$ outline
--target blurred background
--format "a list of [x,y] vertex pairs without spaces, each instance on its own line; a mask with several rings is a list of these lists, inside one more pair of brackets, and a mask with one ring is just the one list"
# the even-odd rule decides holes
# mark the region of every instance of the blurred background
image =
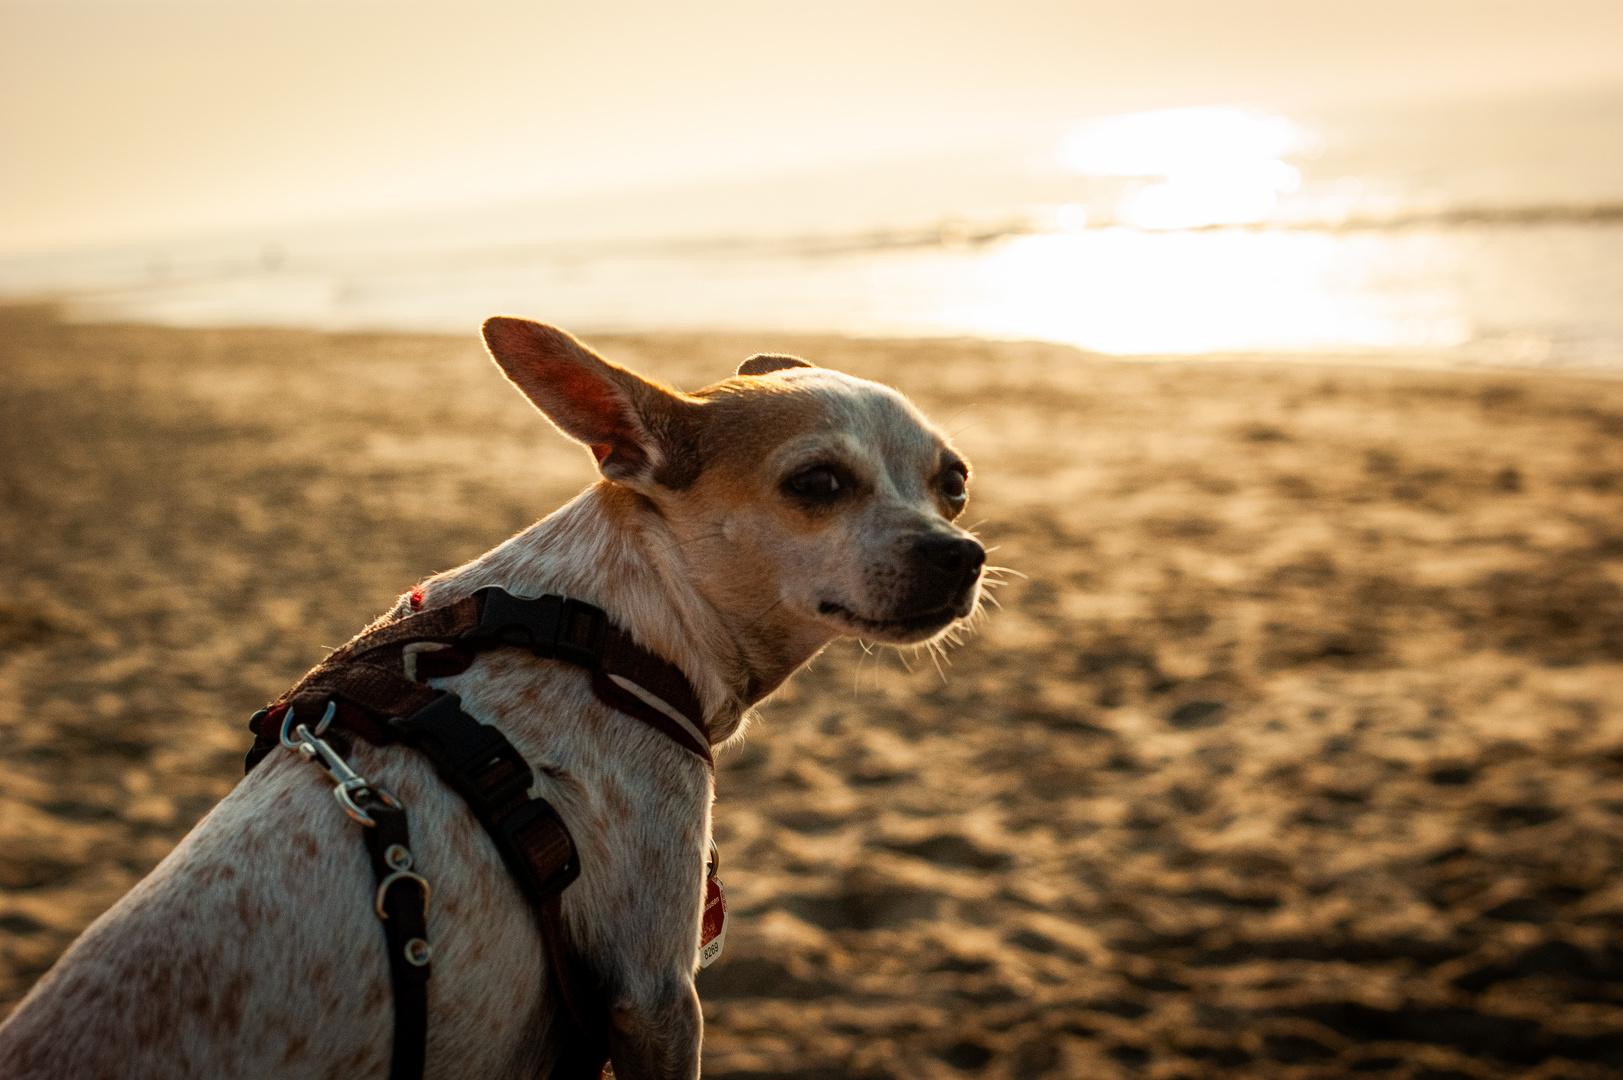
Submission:
[[8,3],[0,75],[0,131],[11,150],[0,170],[0,295],[69,297],[79,318],[463,332],[491,310],[538,310],[577,330],[739,328],[1061,341],[1113,354],[1400,349],[1499,364],[1623,364],[1617,232],[1623,199],[1623,16],[1616,4],[1503,0],[1150,0],[1140,3],[531,4],[112,0]]
[[498,311],[565,325],[614,360],[686,389],[717,381],[754,351],[786,352],[901,388],[947,429],[977,467],[968,519],[1011,570],[987,619],[942,661],[839,642],[770,703],[744,743],[719,757],[716,823],[733,917],[724,958],[702,974],[706,1075],[739,1080],[1614,1077],[1623,1072],[1623,64],[1623,4],[1542,0],[1145,0],[1127,3],[579,3],[0,0],[0,1011],[17,1003],[79,931],[150,870],[239,778],[248,716],[422,578],[484,552],[592,482],[591,457],[553,432],[488,364],[475,328]]

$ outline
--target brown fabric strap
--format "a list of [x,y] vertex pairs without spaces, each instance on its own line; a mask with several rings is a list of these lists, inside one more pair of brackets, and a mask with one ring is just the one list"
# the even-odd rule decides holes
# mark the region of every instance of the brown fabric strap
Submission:
[[708,735],[704,711],[685,675],[674,665],[638,645],[625,630],[611,624],[603,652],[602,671],[628,679],[664,701],[689,719],[698,730]]
[[699,742],[682,725],[616,683],[603,671],[592,672],[591,683],[594,694],[603,704],[634,717],[663,734],[713,767],[714,763],[710,747]]
[[382,719],[408,715],[432,701],[439,692],[429,686],[408,680],[402,672],[367,662],[355,661],[346,664],[319,670],[284,699],[292,703],[300,716],[312,711],[318,716],[326,701],[336,698],[352,703]]
[[[565,869],[574,854],[574,848],[569,834],[554,821],[542,820],[517,826],[508,826],[507,830],[516,851],[539,878],[544,881]],[[508,824],[508,815],[504,815],[495,822],[499,828]]]
[[329,656],[328,662],[358,657],[382,648],[416,642],[454,643],[461,635],[478,626],[482,608],[481,600],[475,596],[469,596],[450,604],[417,612],[394,621],[371,627]]
[[[483,603],[478,627],[460,639],[460,647],[479,649],[508,645],[527,649],[540,656],[562,660],[597,674],[615,675],[637,685],[687,718],[695,730],[703,735],[703,745],[686,733],[676,741],[710,762],[708,728],[701,703],[681,669],[637,643],[627,631],[611,622],[602,609],[558,595],[546,595],[532,600],[514,597],[497,587],[486,587],[473,595]],[[657,710],[644,704],[623,710],[665,733],[684,729]],[[600,699],[620,709],[613,696],[599,692]],[[620,698],[640,701],[635,695],[622,692]]]
[[[406,644],[421,642],[454,644],[465,632],[478,626],[482,604],[477,597],[468,597],[446,606],[419,612],[391,622],[369,628],[330,654],[303,676],[298,683],[274,702],[272,708],[302,694],[332,672],[343,671],[358,660],[386,649],[392,650],[388,660],[398,661],[398,650]],[[402,671],[398,679],[406,682]],[[384,712],[384,716],[401,714]]]

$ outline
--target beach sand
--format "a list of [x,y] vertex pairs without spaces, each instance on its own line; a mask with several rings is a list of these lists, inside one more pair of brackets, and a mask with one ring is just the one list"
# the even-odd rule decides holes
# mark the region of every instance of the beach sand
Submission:
[[[943,663],[839,642],[763,709],[763,721],[719,761],[717,825],[732,916],[724,959],[702,974],[706,1074],[742,1080],[913,1077],[1616,1077],[1623,1053],[1623,382],[1563,376],[1402,370],[1321,362],[1123,363],[1049,345],[651,334],[592,339],[607,356],[684,388],[717,380],[753,351],[785,351],[900,387],[951,432],[977,467],[968,514],[1012,575],[989,619]],[[422,578],[480,553],[560,504],[593,477],[587,454],[552,431],[484,360],[477,338],[58,325],[44,309],[11,309],[0,325],[0,1003],[13,1004],[82,928],[150,869],[240,776],[248,715]]]

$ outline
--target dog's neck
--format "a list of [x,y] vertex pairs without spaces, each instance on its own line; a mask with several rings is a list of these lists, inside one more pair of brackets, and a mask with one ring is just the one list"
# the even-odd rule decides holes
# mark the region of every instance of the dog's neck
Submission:
[[474,561],[435,577],[425,588],[427,606],[446,604],[487,585],[499,585],[518,595],[561,594],[599,606],[645,646],[683,670],[703,704],[712,742],[721,745],[739,730],[748,708],[770,693],[832,639],[822,628],[793,628],[744,613],[727,613],[705,599],[694,586],[679,543],[650,501],[626,487],[603,480],[566,505]]

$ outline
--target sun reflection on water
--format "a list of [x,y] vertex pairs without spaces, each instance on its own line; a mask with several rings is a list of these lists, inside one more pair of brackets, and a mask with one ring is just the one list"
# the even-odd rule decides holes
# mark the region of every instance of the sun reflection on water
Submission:
[[1303,178],[1299,169],[1284,159],[1315,153],[1320,142],[1314,132],[1276,113],[1230,106],[1202,106],[1119,115],[1090,121],[1077,127],[1060,144],[1057,154],[1062,165],[1081,176],[1131,180],[1114,210],[1121,223],[1143,229],[1170,230],[1264,222],[1273,211],[1281,195],[1297,191]]
[[1471,329],[1457,311],[1457,298],[1445,281],[1456,250],[1443,236],[1417,234],[1403,239],[1346,237],[1321,232],[1245,231],[1152,233],[1120,228],[1014,238],[981,257],[971,286],[937,316],[969,333],[998,337],[1030,337],[1069,342],[1101,353],[1128,354],[1454,347],[1469,338]]

